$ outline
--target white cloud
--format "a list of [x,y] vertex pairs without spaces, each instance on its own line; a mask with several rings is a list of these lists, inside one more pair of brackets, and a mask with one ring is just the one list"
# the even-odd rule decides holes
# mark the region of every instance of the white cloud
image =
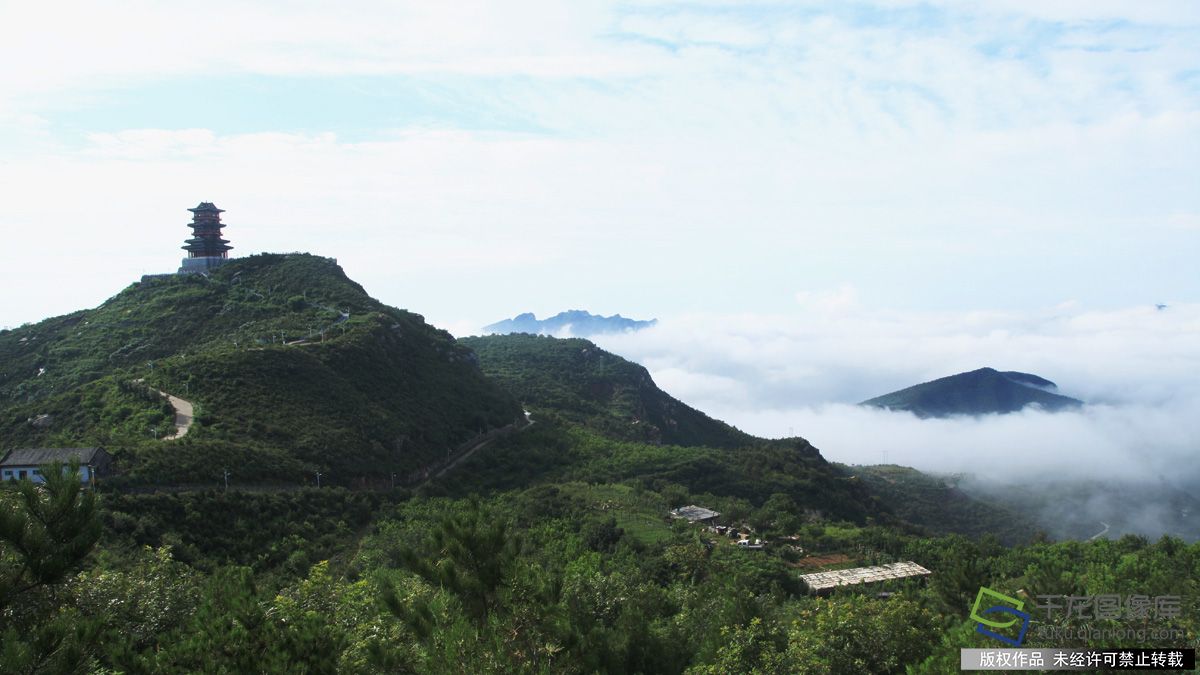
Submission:
[[[661,386],[683,401],[752,433],[773,437],[801,434],[819,447],[828,459],[851,463],[895,463],[927,470],[973,472],[983,476],[1053,475],[1152,479],[1195,470],[1194,456],[1200,441],[1200,304],[1183,304],[1160,311],[1151,306],[1109,311],[1091,311],[1061,307],[1037,312],[986,312],[952,313],[857,311],[791,315],[693,315],[663,318],[656,327],[630,334],[596,337],[602,346],[646,365]],[[1091,403],[1080,411],[1051,414],[1035,410],[1001,416],[921,420],[909,414],[861,408],[853,403],[910,385],[985,366],[1034,373],[1058,382],[1061,392]]]
[[224,73],[255,73],[275,75],[323,75],[431,72],[476,74],[521,74],[542,76],[601,75],[635,69],[637,49],[617,53],[597,51],[595,31],[604,27],[604,5],[586,0],[566,5],[538,0],[500,5],[487,2],[434,3],[365,1],[341,3],[334,11],[322,3],[191,1],[165,3],[137,0],[117,4],[71,3],[64,4],[20,3],[7,5],[0,16],[0,57],[7,63],[35,63],[36,68],[6,68],[0,75],[0,92],[45,93],[67,88],[95,89],[125,86],[155,78]]
[[1032,409],[1009,415],[974,418],[918,419],[914,415],[842,405],[831,405],[747,413],[738,417],[747,428],[791,429],[813,442],[829,460],[853,464],[897,464],[934,472],[967,473],[987,480],[1094,479],[1151,481],[1165,477],[1200,479],[1193,457],[1200,438],[1200,428],[1192,421],[1200,408],[1200,398],[1159,405],[1090,406],[1079,412],[1046,413]]
[[[802,300],[808,310],[851,312],[858,296],[892,307],[1043,306],[1068,297],[1098,306],[1194,299],[1200,287],[1188,266],[1200,253],[1196,227],[1200,115],[1194,82],[1183,77],[1198,59],[1194,7],[1167,3],[941,4],[946,14],[929,21],[824,2],[749,8],[733,3],[351,3],[332,13],[316,3],[135,2],[116,5],[12,3],[0,9],[0,59],[36,66],[0,69],[0,183],[6,196],[0,222],[10,244],[0,255],[0,282],[12,289],[69,259],[79,281],[57,291],[31,288],[0,306],[0,324],[11,324],[96,303],[143,271],[173,269],[188,205],[207,198],[226,208],[235,252],[304,249],[337,257],[372,293],[445,322],[484,324],[526,309],[553,313],[570,306],[648,316],[687,310],[764,312],[794,305],[791,289],[852,288]],[[514,109],[538,133],[510,134],[420,128],[231,132],[163,116],[158,128],[88,128],[90,105],[101,95],[137,107],[156,82],[205,82],[196,97],[237,75],[304,77],[419,73],[468,108]],[[820,379],[806,368],[789,365],[805,382]],[[77,112],[68,125],[56,116],[63,109]],[[881,3],[920,10],[923,3]]]

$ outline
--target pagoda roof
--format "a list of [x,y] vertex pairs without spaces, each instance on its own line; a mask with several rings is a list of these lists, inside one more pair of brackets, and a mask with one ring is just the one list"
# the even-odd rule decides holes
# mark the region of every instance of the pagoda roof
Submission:
[[197,207],[188,209],[190,211],[194,213],[201,212],[213,212],[220,213],[225,211],[216,207],[214,203],[210,202],[201,202]]
[[229,246],[227,241],[223,240],[215,240],[220,243],[205,241],[201,241],[189,240],[185,242],[187,245],[181,247],[181,249],[191,251],[231,251],[233,247]]

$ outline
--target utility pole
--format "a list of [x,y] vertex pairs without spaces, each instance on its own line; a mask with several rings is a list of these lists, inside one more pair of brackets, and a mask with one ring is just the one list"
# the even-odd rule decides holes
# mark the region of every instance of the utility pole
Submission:
[[229,481],[230,473],[227,468],[223,468],[223,472],[224,482],[225,491],[228,491],[229,485]]
[[321,478],[323,474],[319,471],[319,470],[315,472],[316,476],[317,487],[320,488],[321,482]]
[[394,490],[395,488],[395,483],[396,473],[392,471],[391,476],[391,489]]

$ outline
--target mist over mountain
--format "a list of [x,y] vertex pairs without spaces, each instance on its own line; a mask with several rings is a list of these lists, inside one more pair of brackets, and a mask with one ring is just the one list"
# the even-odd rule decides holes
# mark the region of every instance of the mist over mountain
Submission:
[[1051,381],[1036,375],[1012,371],[1001,372],[989,367],[933,380],[864,401],[859,405],[911,412],[921,418],[961,415],[1005,414],[1019,411],[1027,406],[1034,405],[1051,412],[1083,406],[1083,401],[1053,393],[1058,387]]
[[604,334],[631,332],[651,327],[657,324],[657,319],[643,320],[628,319],[617,314],[607,317],[593,314],[584,310],[568,310],[545,319],[537,319],[534,313],[525,313],[485,326],[483,330],[485,334],[501,334],[522,333],[559,335],[567,333],[575,337],[586,337]]

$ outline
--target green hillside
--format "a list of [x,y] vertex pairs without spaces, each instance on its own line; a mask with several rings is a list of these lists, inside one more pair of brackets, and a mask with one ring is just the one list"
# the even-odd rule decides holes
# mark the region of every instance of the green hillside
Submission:
[[680,402],[658,388],[644,367],[601,349],[585,339],[513,334],[460,339],[477,353],[482,370],[523,402],[537,423],[526,432],[501,439],[433,487],[433,493],[463,495],[546,488],[581,482],[596,485],[620,483],[675,494],[678,502],[697,501],[739,518],[753,518],[761,527],[786,535],[807,520],[827,518],[863,523],[876,519],[890,522],[895,520],[861,484],[825,460],[816,448],[802,438],[767,440],[748,435]]
[[[391,474],[416,470],[487,428],[509,424],[521,416],[518,404],[482,375],[471,351],[418,315],[375,302],[331,260],[309,255],[260,255],[232,261],[209,276],[185,275],[152,276],[132,285],[98,307],[0,333],[0,446],[104,444],[117,458],[127,481],[212,484],[226,466],[242,481],[289,482],[308,480],[320,469],[328,482],[348,485],[389,480]],[[196,423],[184,438],[167,441],[155,439],[173,430],[171,410],[152,389],[169,392],[196,404]]]
[[1034,404],[1050,412],[1081,406],[1082,402],[1076,399],[1052,393],[1039,387],[1054,388],[1054,383],[1034,375],[1014,372],[1000,372],[991,368],[983,368],[930,381],[864,401],[860,405],[912,412],[920,417],[943,417],[955,415],[976,415],[1012,413]]
[[941,477],[923,473],[912,468],[893,465],[847,466],[841,468],[862,480],[867,489],[898,517],[936,535],[956,533],[974,537],[990,534],[1006,544],[1030,541],[1043,527],[1034,519],[994,500],[982,500],[961,490]]
[[577,481],[600,484],[630,481],[658,490],[674,485],[724,512],[733,504],[734,513],[752,513],[776,494],[772,510],[791,526],[817,516],[861,523],[873,520],[901,525],[905,521],[933,533],[957,533],[975,537],[990,532],[1008,542],[1029,539],[1037,528],[1027,519],[948,487],[941,479],[902,467],[851,467],[827,463],[816,448],[803,439],[765,440],[739,431],[680,402],[656,387],[645,368],[608,352],[583,339],[513,334],[460,339],[477,353],[483,370],[526,404],[540,423],[527,433],[504,439],[455,471],[439,489],[451,494],[467,494]]
[[607,436],[624,440],[690,446],[729,448],[747,445],[756,439],[675,399],[657,387],[645,368],[601,349],[586,339],[562,339],[524,334],[462,338],[460,342],[478,353],[481,368],[533,411],[544,409],[552,410],[572,421],[592,428]]
[[[1200,547],[1171,538],[1003,545],[1032,529],[1003,508],[972,499],[940,479],[899,467],[844,467],[829,463],[804,439],[759,440],[691,409],[656,388],[645,369],[580,340],[509,336],[455,341],[416,315],[378,304],[326,260],[309,256],[265,256],[232,262],[211,277],[161,277],[135,284],[99,308],[0,334],[0,438],[5,446],[106,444],[126,473],[100,490],[83,490],[77,477],[49,471],[43,488],[24,480],[0,484],[0,635],[7,672],[510,673],[944,673],[956,669],[962,647],[995,647],[968,614],[981,585],[1021,598],[1116,594],[1176,597],[1178,612],[1151,625],[1181,637],[1151,637],[1141,646],[1172,647],[1194,641],[1198,630]],[[509,423],[521,414],[520,400],[534,413],[535,424],[501,437],[415,489],[356,490],[328,485],[387,487],[390,473],[420,467],[479,430]],[[803,573],[912,560],[933,572],[928,578],[843,587],[827,598],[807,595]],[[753,551],[702,527],[669,517],[670,508],[700,504],[767,545]],[[195,402],[198,422],[182,440],[156,440],[173,422],[159,388]],[[235,476],[230,490],[195,489],[150,493],[131,483],[213,485],[227,466]],[[1065,640],[1030,632],[1027,647],[1111,647],[1092,637]],[[319,469],[326,475],[321,488],[293,489]],[[1135,626],[1106,620],[1105,630]]]

